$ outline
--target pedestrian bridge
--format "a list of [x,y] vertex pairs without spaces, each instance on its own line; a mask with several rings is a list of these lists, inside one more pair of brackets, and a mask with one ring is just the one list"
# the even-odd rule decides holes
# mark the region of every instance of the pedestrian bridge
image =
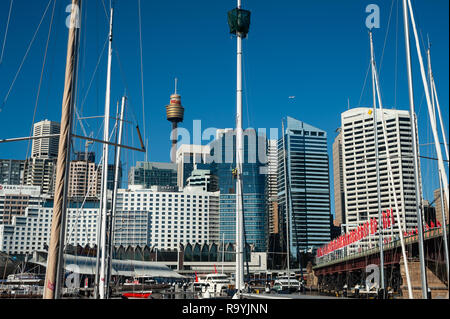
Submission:
[[[342,291],[345,284],[350,288],[358,284],[363,286],[367,277],[370,273],[368,265],[380,265],[380,250],[378,246],[355,253],[345,255],[335,252],[316,259],[316,265],[311,267],[319,290],[328,290],[334,294]],[[443,237],[443,227],[430,229],[424,232],[424,247],[428,281],[433,297],[448,296],[448,284],[446,270]],[[398,239],[383,245],[385,280],[385,286],[398,296],[408,296],[406,282],[406,276],[400,240]],[[415,298],[421,298],[421,287],[418,242],[418,235],[414,234],[404,238],[412,287]],[[447,237],[448,235],[448,224],[447,227]]]

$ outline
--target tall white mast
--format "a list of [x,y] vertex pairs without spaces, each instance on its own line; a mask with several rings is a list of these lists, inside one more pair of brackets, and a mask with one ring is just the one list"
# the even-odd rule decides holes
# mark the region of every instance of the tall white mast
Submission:
[[[106,296],[106,258],[107,252],[106,243],[108,202],[107,192],[108,182],[108,159],[109,155],[108,153],[109,149],[108,144],[104,143],[103,148],[102,180],[101,201],[102,199],[102,209],[101,213],[102,219],[101,221],[100,246],[101,251],[99,285],[99,297],[103,300]],[[111,6],[110,13],[110,20],[109,43],[108,59],[107,78],[105,102],[104,132],[104,140],[109,142],[109,131],[110,109],[110,99],[111,77],[112,48],[113,32],[113,18],[114,10]]]
[[[376,65],[373,65],[374,69],[373,73],[378,100],[380,115],[381,117],[382,129],[386,151],[386,159],[388,174],[388,180],[389,190],[391,190],[393,195],[395,208],[397,219],[397,225],[399,233],[400,241],[406,276],[409,298],[411,299],[413,298],[411,281],[409,273],[409,269],[406,252],[406,249],[404,241],[403,234],[406,229],[406,216],[403,220],[400,215],[400,211],[396,193],[390,154],[388,141],[387,134],[387,127],[386,122],[384,117],[383,104],[381,98],[380,87]],[[379,224],[382,224],[382,222],[379,218]]]
[[[115,167],[114,178],[114,186],[112,202],[112,212],[109,221],[109,238],[108,257],[107,264],[106,283],[106,287],[109,288],[110,281],[111,277],[112,255],[114,244],[113,240],[114,236],[114,230],[113,232],[114,224],[114,220],[116,213],[117,206],[116,202],[117,196],[117,191],[119,187],[120,161],[121,153],[121,149],[120,145],[122,144],[122,136],[124,117],[124,111],[127,98],[124,95],[122,98],[121,109],[119,119],[119,124],[117,136],[117,141],[115,162],[114,169]],[[105,295],[109,298],[109,290],[108,288]]]
[[[235,285],[238,293],[242,292],[244,285],[244,273],[243,256],[244,252],[243,245],[243,214],[242,191],[242,173],[243,151],[242,115],[242,33],[237,32],[237,95],[236,134],[236,168],[237,172],[236,187],[236,272]],[[241,0],[237,0],[237,8],[241,10]]]
[[[373,124],[375,147],[376,176],[377,182],[377,189],[378,211],[378,221],[382,221],[381,206],[381,198],[380,179],[379,158],[378,135],[377,113],[376,90],[376,81],[375,74],[376,70],[374,52],[372,31],[369,31],[370,41],[372,78],[373,90],[373,115],[374,119]],[[379,222],[379,238],[380,260],[380,288],[383,292],[384,297],[385,280],[384,282],[384,263],[383,240],[383,227],[381,222]]]
[[411,59],[410,44],[409,19],[408,15],[407,0],[403,0],[404,30],[405,28],[405,43],[406,51],[407,69],[409,93],[410,108],[411,126],[413,150],[414,156],[413,160],[414,164],[415,183],[416,189],[416,203],[419,247],[419,257],[421,261],[421,271],[422,293],[423,298],[427,300],[427,284],[426,271],[424,263],[423,238],[423,232],[421,208],[421,194],[419,174],[418,145],[417,140],[418,136],[416,127],[417,123],[415,112],[413,84]]
[[[441,174],[443,180],[445,197],[449,199],[448,181],[448,177],[445,168],[438,134],[436,124],[436,122],[432,120],[433,112],[431,102],[430,93],[427,82],[426,77],[426,73],[424,67],[418,35],[414,16],[412,8],[411,2],[412,1],[408,0],[409,11],[411,17],[411,21],[413,28],[416,45],[417,52],[423,84],[425,92],[432,130],[438,161],[439,170]],[[402,0],[404,1],[404,6],[406,6],[406,0]],[[405,7],[404,11],[408,10]]]
[[[447,162],[449,158],[447,142],[445,131],[445,129],[443,125],[441,113],[434,80],[431,63],[431,47],[430,44],[427,51],[429,72],[429,78],[432,97],[433,106],[434,122],[436,122],[436,118],[435,109],[437,106],[440,123],[447,159]],[[442,176],[439,171],[439,183],[440,197],[443,226],[444,255],[445,255],[446,264],[447,282],[449,281],[449,256],[447,236],[445,206],[442,183]]]
[[[437,108],[440,123],[441,131],[443,139],[447,162],[449,159],[449,151],[447,141],[447,136],[445,132],[445,128],[443,124],[442,116],[438,97],[431,64],[431,47],[430,45],[427,51],[429,68],[430,86],[431,94],[432,98],[433,114],[435,114],[435,108]],[[449,163],[446,164],[449,165]]]

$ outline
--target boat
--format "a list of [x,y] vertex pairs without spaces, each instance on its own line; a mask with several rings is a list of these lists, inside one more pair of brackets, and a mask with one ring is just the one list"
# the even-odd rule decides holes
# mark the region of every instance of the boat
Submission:
[[276,293],[290,293],[297,292],[301,290],[302,284],[298,279],[296,279],[295,275],[292,274],[291,273],[289,277],[286,273],[286,275],[279,276],[274,282],[273,286],[270,290],[271,292]]
[[147,292],[132,292],[124,293],[120,296],[124,299],[149,299],[152,293],[151,291]]
[[216,274],[209,274],[199,283],[202,290],[203,295],[213,297],[219,297],[226,296],[228,290],[232,284],[230,279],[227,275],[223,274],[219,274],[215,273]]
[[45,281],[45,276],[43,275],[39,275],[31,273],[17,273],[19,274],[14,274],[8,275],[6,282],[6,284],[12,285],[16,284],[21,285],[36,285],[43,284],[44,279]]
[[125,281],[124,286],[141,285],[156,285],[157,283],[152,277],[146,276],[135,276],[133,280],[129,280]]

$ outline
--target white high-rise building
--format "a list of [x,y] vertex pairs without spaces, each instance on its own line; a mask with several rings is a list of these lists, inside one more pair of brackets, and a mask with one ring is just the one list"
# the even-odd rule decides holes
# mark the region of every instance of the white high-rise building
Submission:
[[114,246],[138,245],[143,246],[147,245],[161,249],[178,249],[180,243],[184,245],[199,243],[219,243],[219,193],[205,192],[202,187],[186,187],[181,191],[175,191],[171,189],[153,185],[150,189],[145,189],[141,186],[129,186],[129,189],[119,189],[117,195],[117,211],[114,223]]
[[[32,141],[32,158],[49,159],[57,158],[58,154],[59,142],[59,136],[54,137],[37,139]],[[33,131],[33,137],[46,136],[60,133],[60,123],[47,120],[42,121],[34,124]]]
[[[54,136],[56,137],[46,138],[34,139],[32,143],[32,150],[31,157],[26,160],[24,166],[24,177],[23,181],[25,185],[32,186],[40,186],[42,194],[52,194],[54,190],[54,184],[56,176],[56,163],[58,155],[59,141],[59,136]],[[46,136],[60,133],[60,123],[46,120],[34,124],[33,131],[33,137]]]
[[[348,232],[374,218],[378,220],[378,201],[374,135],[373,124],[373,114],[371,108],[354,108],[341,114],[343,175],[345,203],[345,222]],[[389,188],[388,181],[388,172],[385,143],[383,133],[387,133],[388,144],[391,160],[394,183],[402,223],[408,230],[415,229],[417,224],[416,197],[410,115],[408,111],[384,109],[384,116],[387,126],[387,132],[382,132],[381,113],[377,111],[379,157],[381,202],[381,210],[385,211],[392,208],[396,217],[393,193]],[[374,245],[378,242],[378,235],[361,241],[355,248],[359,248]],[[398,236],[397,224],[393,228],[385,230],[384,236]]]

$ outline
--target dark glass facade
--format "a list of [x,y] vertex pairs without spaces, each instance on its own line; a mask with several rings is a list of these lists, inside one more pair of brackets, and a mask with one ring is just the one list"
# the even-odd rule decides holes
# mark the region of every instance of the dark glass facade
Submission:
[[177,168],[176,164],[172,163],[141,162],[137,162],[136,166],[131,168],[129,172],[128,181],[129,185],[142,185],[146,188],[150,188],[150,186],[177,186]]
[[[244,135],[243,191],[244,221],[244,237],[247,244],[254,245],[254,250],[261,252],[267,250],[267,214],[265,204],[265,200],[266,176],[262,168],[266,166],[265,150],[266,148],[266,136],[257,136],[253,130]],[[227,132],[222,134],[215,140],[211,144],[211,172],[218,177],[218,184],[220,192],[220,239],[224,237],[225,243],[235,243],[236,237],[236,180],[233,176],[232,171],[236,166],[236,155],[235,151],[236,139],[234,132]],[[258,153],[264,154],[263,158],[259,157]],[[263,151],[258,152],[259,148]]]
[[[284,133],[286,153],[283,149],[283,138],[278,141],[278,195],[284,241],[287,239],[286,228],[286,212],[290,210],[286,202],[285,188],[290,195],[291,207],[289,222],[289,238],[291,255],[297,258],[298,252],[313,250],[330,241],[331,237],[331,222],[332,218],[330,200],[329,165],[329,158],[327,148],[327,137],[326,132],[300,121],[288,117],[286,129]],[[283,154],[286,154],[287,169],[287,187],[285,187],[284,164]]]

